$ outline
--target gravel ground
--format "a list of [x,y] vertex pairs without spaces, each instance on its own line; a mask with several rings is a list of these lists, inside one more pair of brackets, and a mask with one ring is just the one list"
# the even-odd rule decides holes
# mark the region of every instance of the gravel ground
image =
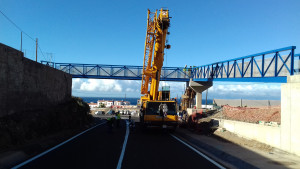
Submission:
[[235,134],[228,131],[220,130],[216,130],[213,135],[218,137],[214,137],[216,138],[220,138],[220,137],[223,138],[218,140],[225,141],[229,141],[236,144],[249,149],[253,149],[253,148],[258,150],[267,152],[271,152],[275,149],[273,147],[268,145],[254,140],[250,140],[239,136]]
[[280,123],[280,106],[264,107],[256,108],[238,107],[224,106],[217,111],[212,111],[211,113],[207,113],[207,117],[194,120],[194,123],[188,125],[187,127],[191,130],[201,135],[208,135],[216,138],[222,141],[232,142],[243,147],[260,150],[267,152],[271,152],[275,149],[271,146],[258,142],[258,141],[246,139],[228,131],[221,129],[216,130],[217,128],[213,125],[213,121],[212,119],[216,118],[232,120],[239,121],[254,123],[258,123],[260,121],[271,122],[269,121],[276,122]]
[[231,120],[241,121],[246,122],[255,123],[259,123],[259,121],[271,122],[275,122],[280,123],[281,117],[280,115],[281,111],[281,107],[279,106],[264,107],[256,108],[239,107],[223,106],[223,107],[218,113],[213,116],[215,118],[221,118]]

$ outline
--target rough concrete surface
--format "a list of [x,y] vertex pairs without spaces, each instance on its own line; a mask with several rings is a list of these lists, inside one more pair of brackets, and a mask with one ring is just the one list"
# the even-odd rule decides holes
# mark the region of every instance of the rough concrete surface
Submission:
[[13,114],[17,112],[25,112],[44,108],[50,106],[56,105],[68,101],[71,97],[71,93],[72,79],[71,75],[36,62],[31,60],[24,57],[22,52],[12,48],[0,43],[0,113],[0,117],[7,115]]
[[281,101],[279,100],[254,100],[236,99],[214,99],[213,102],[219,106],[227,105],[232,106],[239,107],[237,106],[244,107],[258,107],[273,106],[277,106],[281,105]]

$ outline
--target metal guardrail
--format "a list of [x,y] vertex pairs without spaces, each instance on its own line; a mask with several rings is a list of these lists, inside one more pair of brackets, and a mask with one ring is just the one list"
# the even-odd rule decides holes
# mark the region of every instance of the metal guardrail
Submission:
[[291,46],[283,48],[264,52],[256,54],[238,58],[227,60],[220,62],[192,68],[192,77],[194,81],[229,81],[252,82],[286,82],[287,76],[296,74],[294,72],[299,72],[299,61],[297,63],[297,67],[295,70],[295,56],[299,56],[297,62],[300,58],[300,54],[295,55],[293,51],[297,48],[295,46]]
[[[41,61],[41,63],[65,72],[71,74],[73,78],[84,78],[107,79],[130,80],[141,80],[142,76],[143,66],[116,65],[91,64],[87,64],[65,63],[57,63],[45,61]],[[161,81],[171,81],[186,82],[190,80],[190,76],[186,70],[185,72],[183,67],[163,67],[161,74]]]

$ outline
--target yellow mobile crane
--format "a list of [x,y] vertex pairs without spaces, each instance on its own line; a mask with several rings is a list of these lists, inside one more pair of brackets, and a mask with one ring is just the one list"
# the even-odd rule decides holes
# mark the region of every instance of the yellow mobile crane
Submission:
[[[170,45],[165,45],[166,39],[167,34],[169,34],[168,29],[170,25],[170,21],[169,12],[167,9],[161,9],[160,11],[152,12],[148,9],[147,28],[144,55],[143,71],[141,89],[141,94],[143,95],[140,100],[141,105],[140,122],[145,126],[160,126],[164,128],[171,127],[174,129],[176,129],[178,122],[177,109],[177,105],[176,101],[170,101],[170,90],[158,91],[159,87],[160,77],[164,59],[164,48],[170,49]],[[148,91],[149,83],[150,85],[150,91]]]

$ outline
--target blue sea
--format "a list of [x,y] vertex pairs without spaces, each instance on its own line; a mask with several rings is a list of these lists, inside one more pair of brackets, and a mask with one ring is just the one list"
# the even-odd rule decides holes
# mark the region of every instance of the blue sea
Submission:
[[[124,98],[118,97],[81,97],[84,101],[88,103],[92,102],[95,103],[99,100],[106,100],[121,101],[129,101],[131,105],[137,105],[137,100],[141,99],[139,98],[126,98],[122,97]],[[207,104],[212,104],[213,102],[213,100],[212,99],[208,99],[207,102]],[[205,99],[203,99],[202,102],[202,104],[205,104]],[[180,104],[180,100],[178,100],[178,104]]]

